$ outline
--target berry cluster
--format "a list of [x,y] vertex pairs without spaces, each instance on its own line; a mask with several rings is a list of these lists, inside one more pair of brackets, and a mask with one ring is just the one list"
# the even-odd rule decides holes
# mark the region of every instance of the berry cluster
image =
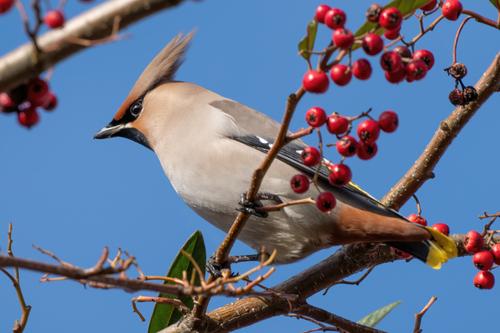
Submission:
[[454,63],[453,65],[445,69],[446,72],[455,79],[455,88],[449,94],[449,99],[452,104],[456,106],[461,105],[466,105],[471,102],[477,100],[478,96],[476,89],[472,86],[465,86],[461,80],[467,75],[467,68],[464,64],[460,63]]
[[0,93],[0,112],[7,113],[17,113],[18,123],[26,128],[30,128],[39,122],[39,116],[37,108],[41,107],[47,111],[51,111],[55,109],[57,105],[57,98],[55,94],[51,92],[48,83],[44,80],[40,78],[33,78],[28,83],[19,85],[19,86],[9,92],[4,92]]
[[[335,186],[343,186],[349,183],[352,178],[352,173],[350,168],[344,162],[345,158],[356,155],[363,160],[368,160],[372,158],[376,155],[378,148],[376,142],[380,134],[381,130],[388,133],[394,132],[398,126],[398,117],[396,113],[390,110],[382,112],[376,121],[370,116],[369,111],[355,117],[349,117],[334,113],[328,116],[323,108],[319,107],[312,107],[306,113],[306,120],[310,127],[318,129],[324,125],[329,133],[335,135],[337,139],[336,143],[327,146],[335,146],[338,152],[342,157],[341,162],[336,164],[325,161],[322,156],[321,149],[311,146],[304,148],[301,155],[304,165],[312,167],[322,164],[328,167],[330,173],[328,178],[330,183]],[[317,206],[321,211],[325,212],[329,211],[335,207],[335,197],[330,192],[323,192],[316,199]],[[303,193],[308,190],[311,180],[305,175],[300,174],[293,177],[290,182],[292,190],[297,193]],[[362,118],[368,118],[359,123],[356,130],[358,139],[350,135],[353,122]]]
[[464,247],[467,252],[473,254],[473,265],[480,270],[476,275],[473,280],[474,285],[480,289],[492,289],[494,285],[495,281],[494,275],[490,271],[494,264],[500,265],[500,243],[491,245],[486,244],[482,235],[478,231],[471,230],[466,235],[464,243]]
[[[411,82],[423,79],[427,72],[434,66],[434,56],[429,50],[418,50],[413,53],[405,46],[399,46],[389,51],[384,52],[384,40],[375,32],[377,27],[384,28],[384,37],[391,40],[399,37],[403,19],[401,12],[396,7],[390,7],[383,9],[380,5],[374,4],[368,10],[366,16],[369,21],[377,24],[376,28],[359,37],[355,37],[350,30],[344,28],[347,19],[344,10],[337,8],[332,8],[323,4],[317,7],[315,17],[316,21],[325,25],[333,30],[332,39],[334,45],[341,49],[350,50],[356,42],[360,43],[365,53],[369,56],[373,56],[383,53],[380,57],[380,66],[384,70],[386,79],[391,83],[398,83],[404,80]],[[339,86],[346,86],[351,80],[353,75],[360,80],[368,80],[372,73],[372,67],[369,61],[363,57],[351,63],[350,60],[348,65],[339,63],[332,66],[329,73],[332,81]],[[329,81],[326,72],[311,69],[305,73],[302,83],[305,90],[314,93],[323,93],[328,89]]]
[[[51,29],[58,28],[62,27],[64,25],[65,21],[64,15],[61,9],[57,9],[48,11],[43,18],[43,22]],[[15,4],[16,0],[0,0],[0,14],[8,12]],[[80,2],[90,2],[93,0],[80,0]]]

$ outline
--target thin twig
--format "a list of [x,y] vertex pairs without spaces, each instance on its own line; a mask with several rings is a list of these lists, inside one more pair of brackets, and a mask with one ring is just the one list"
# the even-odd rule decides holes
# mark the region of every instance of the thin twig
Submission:
[[[335,283],[334,285],[344,284],[349,285],[354,285],[359,286],[368,276],[374,269],[377,266],[370,266],[361,277],[354,281],[350,281],[342,279]],[[331,287],[328,287],[323,293],[323,295],[326,295]]]
[[141,296],[137,296],[132,298],[131,302],[133,310],[136,314],[140,317],[141,321],[145,321],[144,317],[137,307],[137,303],[148,302],[152,302],[162,304],[167,304],[172,305],[183,314],[189,313],[190,309],[181,301],[179,299],[163,297]]
[[456,54],[458,42],[461,32],[463,28],[468,21],[473,18],[472,16],[468,16],[468,17],[464,19],[457,30],[454,40],[453,46],[452,59],[452,65],[456,63],[457,62],[457,58]]
[[433,296],[432,296],[428,302],[424,307],[419,313],[415,314],[415,321],[413,333],[420,333],[422,332],[421,325],[422,319],[423,317],[432,305],[437,301],[437,297]]

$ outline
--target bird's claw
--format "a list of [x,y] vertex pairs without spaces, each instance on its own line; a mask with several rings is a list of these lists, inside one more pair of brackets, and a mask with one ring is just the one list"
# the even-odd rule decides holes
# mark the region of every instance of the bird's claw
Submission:
[[258,209],[263,207],[263,205],[260,201],[260,200],[253,201],[253,202],[248,200],[246,195],[245,193],[241,194],[241,195],[239,203],[240,207],[236,208],[236,210],[242,212],[256,216],[261,218],[265,218],[268,217],[268,213],[264,211],[261,211]]

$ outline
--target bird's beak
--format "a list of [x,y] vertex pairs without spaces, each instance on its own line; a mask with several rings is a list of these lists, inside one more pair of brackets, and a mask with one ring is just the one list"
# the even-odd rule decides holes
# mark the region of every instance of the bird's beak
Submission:
[[124,128],[124,124],[112,125],[110,124],[102,129],[94,135],[94,139],[103,139],[110,138],[114,136]]

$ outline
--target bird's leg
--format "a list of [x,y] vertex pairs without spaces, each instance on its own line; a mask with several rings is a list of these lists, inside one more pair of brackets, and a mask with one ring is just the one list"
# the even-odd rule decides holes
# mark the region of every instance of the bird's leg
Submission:
[[267,212],[258,209],[264,207],[261,200],[271,201],[275,201],[277,204],[282,203],[282,201],[278,195],[266,192],[258,192],[256,201],[249,201],[247,198],[246,193],[241,194],[239,203],[240,207],[236,210],[243,212],[259,217],[264,218],[268,216]]
[[[222,277],[222,270],[227,269],[231,272],[231,264],[245,262],[256,261],[260,261],[261,257],[266,254],[262,253],[260,254],[243,255],[233,256],[229,256],[227,261],[221,264],[216,262],[214,256],[210,256],[206,264],[206,268],[211,275],[217,278]],[[237,276],[239,273],[231,273],[231,277]]]

